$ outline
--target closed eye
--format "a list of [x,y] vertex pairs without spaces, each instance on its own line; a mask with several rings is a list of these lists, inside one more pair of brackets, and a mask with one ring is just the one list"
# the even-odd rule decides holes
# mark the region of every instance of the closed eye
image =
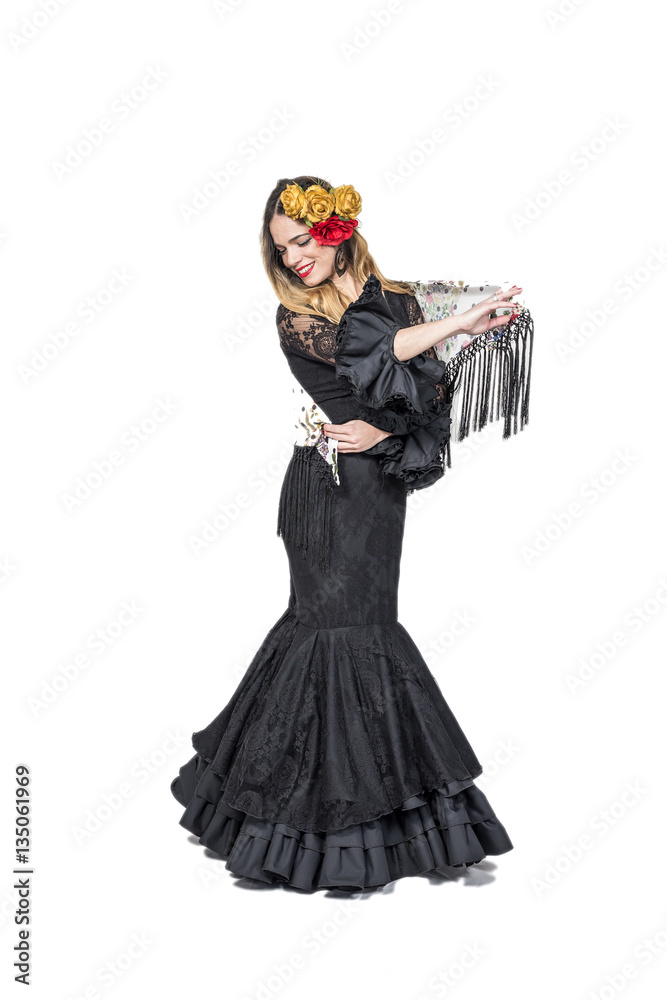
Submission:
[[[305,241],[301,243],[297,243],[296,245],[301,248],[307,246],[310,241],[311,243],[312,237],[308,237]],[[276,253],[281,256],[284,254],[285,250],[277,250],[277,247],[276,249]]]

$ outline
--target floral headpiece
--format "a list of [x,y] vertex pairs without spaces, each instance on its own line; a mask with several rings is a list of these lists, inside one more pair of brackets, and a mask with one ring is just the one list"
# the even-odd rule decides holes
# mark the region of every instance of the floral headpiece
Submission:
[[356,217],[361,209],[361,197],[352,185],[344,185],[327,190],[318,184],[312,184],[304,190],[299,184],[291,183],[285,188],[280,196],[286,215],[295,220],[303,220],[309,228],[310,235],[314,237],[319,245],[336,246],[349,238],[358,224]]

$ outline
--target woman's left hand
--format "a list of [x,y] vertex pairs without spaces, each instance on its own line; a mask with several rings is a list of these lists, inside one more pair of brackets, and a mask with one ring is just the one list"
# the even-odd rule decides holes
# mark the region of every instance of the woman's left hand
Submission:
[[[476,336],[508,323],[518,312],[518,305],[508,300],[523,290],[515,285],[508,290],[498,289],[496,293],[484,299],[469,309],[457,315],[459,328],[458,332]],[[511,312],[490,319],[490,314],[499,308],[508,308]]]
[[380,429],[360,419],[354,419],[341,424],[323,423],[322,428],[326,436],[335,439],[338,443],[338,452],[359,452],[364,451],[372,447],[391,433]]

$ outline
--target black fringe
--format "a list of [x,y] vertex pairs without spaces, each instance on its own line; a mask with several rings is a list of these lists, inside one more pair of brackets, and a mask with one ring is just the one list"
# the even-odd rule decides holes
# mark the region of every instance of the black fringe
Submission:
[[[476,337],[469,346],[457,353],[447,364],[446,375],[452,397],[456,391],[461,393],[460,418],[457,441],[462,441],[471,432],[483,429],[488,422],[503,418],[503,439],[523,429],[529,419],[529,404],[534,332],[533,320],[528,309],[524,308],[518,315],[501,329],[502,333],[494,339],[494,331]],[[451,465],[447,455],[447,467]]]
[[334,480],[329,466],[315,446],[304,446],[295,444],[292,457],[286,471],[281,489],[278,514],[277,534],[304,552],[314,552],[323,571],[329,570],[331,509],[334,490],[342,488]]

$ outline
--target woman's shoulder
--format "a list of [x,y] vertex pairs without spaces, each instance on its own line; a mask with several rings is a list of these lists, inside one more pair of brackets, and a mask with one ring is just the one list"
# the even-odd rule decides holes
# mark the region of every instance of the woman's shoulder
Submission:
[[284,303],[280,302],[277,307],[276,312],[276,321],[279,326],[284,325],[291,326],[296,324],[300,328],[311,325],[316,326],[335,326],[337,325],[323,316],[290,309]]
[[337,325],[320,316],[296,312],[279,303],[276,313],[276,317],[280,346],[285,354],[295,354],[312,360],[331,364],[335,355],[337,343]]

